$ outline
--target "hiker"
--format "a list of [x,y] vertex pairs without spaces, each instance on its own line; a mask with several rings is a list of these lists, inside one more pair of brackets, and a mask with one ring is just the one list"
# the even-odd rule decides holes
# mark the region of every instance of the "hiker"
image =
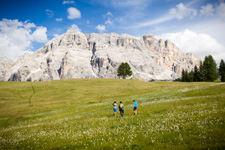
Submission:
[[138,114],[137,113],[137,104],[136,100],[133,100],[133,105],[134,115]]
[[114,109],[114,116],[116,116],[117,110],[117,105],[115,100],[113,104],[114,108],[113,111]]
[[124,105],[121,100],[119,106],[120,113],[123,118],[124,115]]

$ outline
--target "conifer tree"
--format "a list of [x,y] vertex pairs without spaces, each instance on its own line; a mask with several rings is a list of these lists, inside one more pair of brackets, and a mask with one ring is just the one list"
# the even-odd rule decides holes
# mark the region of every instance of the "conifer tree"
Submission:
[[213,81],[217,79],[218,78],[218,74],[216,66],[216,62],[215,61],[211,55],[207,56],[206,56],[203,63],[203,77],[204,81]]
[[223,58],[220,63],[219,70],[219,74],[221,78],[221,82],[225,82],[225,64]]
[[190,81],[189,76],[189,74],[187,70],[185,72],[185,76],[184,74],[185,78],[184,76],[185,81],[183,82],[189,82]]
[[181,80],[183,82],[185,82],[185,71],[186,70],[182,69],[182,73]]
[[121,63],[121,64],[118,69],[117,74],[119,77],[122,76],[124,80],[126,77],[127,76],[131,76],[132,74],[131,68],[130,67],[128,63],[126,61],[125,63]]
[[196,82],[200,80],[199,70],[195,64],[193,76],[193,81]]
[[194,80],[194,71],[192,69],[191,72],[187,73],[189,74],[189,82],[193,82]]
[[199,77],[198,81],[203,81],[203,77],[204,79],[203,74],[204,76],[203,69],[203,65],[202,61],[200,61],[199,72],[198,70]]

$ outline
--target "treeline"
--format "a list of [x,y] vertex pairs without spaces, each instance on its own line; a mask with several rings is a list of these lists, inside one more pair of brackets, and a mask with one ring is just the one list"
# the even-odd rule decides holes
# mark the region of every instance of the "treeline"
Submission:
[[215,61],[211,55],[205,57],[203,63],[201,60],[199,67],[195,66],[194,69],[189,72],[188,71],[183,69],[182,72],[181,81],[184,82],[193,82],[210,81],[214,81],[220,77],[221,81],[221,82],[225,82],[225,64],[223,58],[220,63],[219,69],[217,69],[217,65]]

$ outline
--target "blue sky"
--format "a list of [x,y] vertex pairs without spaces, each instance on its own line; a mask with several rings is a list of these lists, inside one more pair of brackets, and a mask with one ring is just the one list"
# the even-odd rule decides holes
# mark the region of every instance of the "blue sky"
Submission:
[[6,56],[14,60],[27,51],[34,51],[43,46],[49,40],[59,35],[64,33],[69,29],[71,29],[85,33],[109,33],[114,32],[119,34],[124,33],[139,37],[149,33],[153,34],[158,38],[169,39],[175,43],[184,52],[191,52],[203,59],[205,55],[212,54],[218,63],[221,58],[225,59],[225,4],[223,0],[136,0],[37,0],[9,0],[0,2],[0,40],[4,42],[0,42],[0,56]]

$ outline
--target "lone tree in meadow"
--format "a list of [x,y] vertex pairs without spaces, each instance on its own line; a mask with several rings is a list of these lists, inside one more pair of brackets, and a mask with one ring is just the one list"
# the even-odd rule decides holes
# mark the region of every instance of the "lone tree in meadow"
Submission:
[[131,76],[132,74],[131,68],[130,67],[128,63],[126,61],[125,63],[121,63],[121,64],[118,69],[117,72],[117,76],[120,76],[118,77],[122,76],[124,80],[126,77],[127,76]]
[[221,82],[225,82],[225,64],[223,58],[220,63],[219,70],[219,74],[221,78]]

